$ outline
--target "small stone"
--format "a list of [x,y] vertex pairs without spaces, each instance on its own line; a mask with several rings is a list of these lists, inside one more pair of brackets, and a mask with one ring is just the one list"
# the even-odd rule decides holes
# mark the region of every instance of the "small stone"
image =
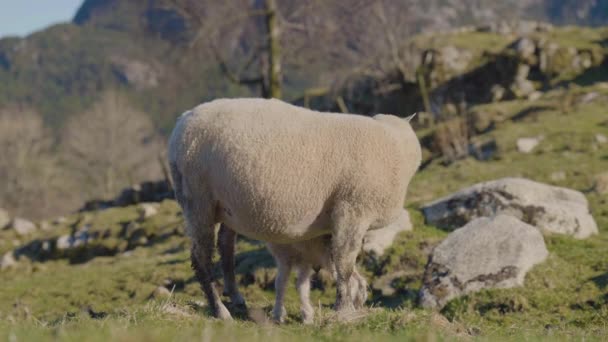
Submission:
[[604,136],[606,135],[600,134],[599,133],[595,135],[596,140],[599,144],[603,144],[608,143],[608,137]]
[[65,217],[61,216],[60,216],[56,218],[51,222],[55,225],[58,225],[63,224],[67,222],[67,219]]
[[64,236],[60,236],[56,241],[56,248],[59,250],[64,250],[70,248],[72,244],[71,241],[72,239],[71,235],[62,235]]
[[542,137],[526,137],[522,138],[519,138],[516,143],[518,151],[522,153],[531,153],[542,140]]
[[595,100],[599,97],[599,93],[595,92],[591,92],[586,94],[581,98],[580,102],[584,104],[587,103],[589,103]]
[[8,211],[2,208],[0,208],[0,230],[3,229],[8,226],[11,220]]
[[602,194],[608,194],[608,172],[604,172],[604,173],[596,175],[594,178],[594,189],[597,193]]
[[541,98],[543,94],[543,93],[539,91],[535,91],[528,95],[528,100],[533,101],[535,101]]
[[522,59],[527,60],[531,59],[534,55],[536,50],[536,45],[534,41],[528,38],[524,37],[523,37],[519,39],[513,44],[513,47],[517,52]]
[[151,217],[157,214],[158,212],[159,204],[157,203],[140,203],[138,206],[138,211],[140,220],[143,220]]
[[15,230],[16,233],[20,236],[28,235],[36,231],[36,227],[34,223],[25,219],[21,218],[14,218],[11,223],[9,227]]
[[53,227],[52,226],[48,221],[41,221],[39,224],[39,228],[44,231],[51,231]]
[[492,100],[493,102],[497,102],[502,100],[503,99],[506,92],[506,89],[502,86],[498,84],[494,84],[491,88]]
[[553,181],[562,181],[566,180],[567,176],[566,177],[566,172],[562,171],[558,171],[551,173],[550,178]]
[[165,287],[164,286],[160,286],[156,288],[151,295],[152,298],[159,299],[165,299],[170,297],[171,296],[171,292]]
[[17,262],[12,251],[8,251],[10,252],[5,253],[0,261],[0,270],[4,270],[16,266]]

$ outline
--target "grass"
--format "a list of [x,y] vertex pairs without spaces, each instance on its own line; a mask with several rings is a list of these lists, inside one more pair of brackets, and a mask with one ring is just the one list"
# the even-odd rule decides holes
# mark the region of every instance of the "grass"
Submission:
[[[372,285],[368,307],[361,318],[350,323],[339,323],[332,314],[335,287],[317,278],[313,284],[312,299],[317,309],[317,320],[313,326],[300,325],[299,306],[294,286],[289,287],[286,304],[289,316],[286,324],[279,326],[267,322],[274,299],[272,282],[275,273],[273,261],[260,243],[244,239],[238,241],[237,280],[248,303],[249,312],[235,311],[235,322],[220,322],[210,317],[189,265],[189,244],[183,233],[181,214],[174,201],[164,201],[155,216],[141,220],[135,206],[72,215],[49,229],[23,239],[9,231],[0,231],[0,252],[4,253],[18,245],[49,241],[85,226],[103,238],[75,253],[35,254],[34,261],[21,257],[17,268],[0,272],[0,340],[120,340],[124,341],[205,340],[341,340],[363,339],[388,340],[567,340],[571,339],[602,340],[608,333],[608,197],[592,191],[594,175],[608,170],[608,146],[595,142],[595,134],[608,135],[606,90],[600,86],[576,88],[577,96],[595,90],[601,97],[589,103],[576,103],[564,114],[560,108],[562,93],[550,92],[536,102],[514,101],[483,105],[474,109],[489,113],[500,112],[501,116],[494,128],[479,138],[496,140],[499,149],[493,158],[483,162],[468,158],[447,166],[436,160],[416,175],[411,185],[407,205],[416,229],[401,234],[385,255],[379,258],[361,255],[360,267],[370,281],[387,278],[387,283]],[[428,254],[449,233],[425,224],[418,208],[426,202],[477,182],[511,176],[518,176],[584,191],[601,233],[584,241],[565,236],[546,235],[545,239],[550,255],[547,261],[533,268],[520,288],[487,290],[452,300],[440,313],[421,309],[416,302]],[[521,154],[516,149],[516,139],[540,135],[545,137],[532,154]],[[172,291],[169,297],[155,298],[152,294],[161,285]],[[564,180],[552,180],[551,174],[560,170],[567,175]],[[103,257],[91,252],[93,245],[106,252]],[[392,291],[382,292],[387,285]]]

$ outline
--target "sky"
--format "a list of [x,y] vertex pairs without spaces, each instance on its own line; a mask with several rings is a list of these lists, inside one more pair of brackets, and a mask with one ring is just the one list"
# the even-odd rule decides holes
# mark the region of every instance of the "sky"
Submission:
[[53,24],[70,21],[83,1],[84,0],[0,0],[0,38],[10,35],[14,35],[23,36],[45,28]]

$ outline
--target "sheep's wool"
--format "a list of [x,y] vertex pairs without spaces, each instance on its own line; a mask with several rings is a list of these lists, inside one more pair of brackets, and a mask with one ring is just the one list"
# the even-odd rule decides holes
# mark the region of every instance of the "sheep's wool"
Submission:
[[215,222],[222,222],[238,233],[256,239],[273,243],[287,243],[310,239],[330,232],[331,223],[344,214],[356,218],[371,229],[383,227],[395,220],[402,210],[408,185],[421,162],[421,150],[417,137],[407,121],[394,116],[378,114],[372,118],[350,114],[322,113],[294,106],[278,100],[252,99],[221,99],[199,105],[179,118],[169,144],[169,159],[173,173],[181,175],[176,181],[176,193],[181,203],[191,203],[192,209],[204,205],[214,205]]

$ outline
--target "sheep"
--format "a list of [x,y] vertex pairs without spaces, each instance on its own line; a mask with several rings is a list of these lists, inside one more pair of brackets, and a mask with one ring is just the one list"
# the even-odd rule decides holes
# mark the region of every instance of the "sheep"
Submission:
[[[309,299],[311,278],[314,268],[321,267],[328,271],[336,278],[336,266],[332,263],[330,250],[331,244],[331,235],[326,235],[306,241],[287,244],[266,243],[267,248],[273,256],[277,265],[277,275],[275,279],[275,286],[276,296],[273,311],[273,318],[277,323],[282,323],[286,315],[283,303],[287,282],[291,269],[295,266],[297,270],[297,278],[296,285],[301,304],[302,321],[306,324],[313,323],[314,311]],[[350,284],[355,308],[361,308],[367,299],[367,281],[360,275],[355,267],[350,280]]]
[[186,231],[192,242],[191,251],[192,266],[214,316],[223,319],[232,319],[215,288],[211,273],[216,227],[223,224],[219,242],[225,281],[225,292],[237,303],[244,303],[234,281],[234,237],[236,233],[268,243],[285,244],[309,240],[331,234],[330,254],[336,271],[336,301],[334,307],[340,314],[354,310],[350,281],[365,232],[385,226],[396,219],[401,212],[409,183],[421,162],[421,147],[409,121],[390,115],[379,114],[372,117],[333,113],[322,113],[294,106],[276,99],[219,99],[202,104],[180,116],[169,140],[168,156],[176,199],[182,208],[186,224]]

